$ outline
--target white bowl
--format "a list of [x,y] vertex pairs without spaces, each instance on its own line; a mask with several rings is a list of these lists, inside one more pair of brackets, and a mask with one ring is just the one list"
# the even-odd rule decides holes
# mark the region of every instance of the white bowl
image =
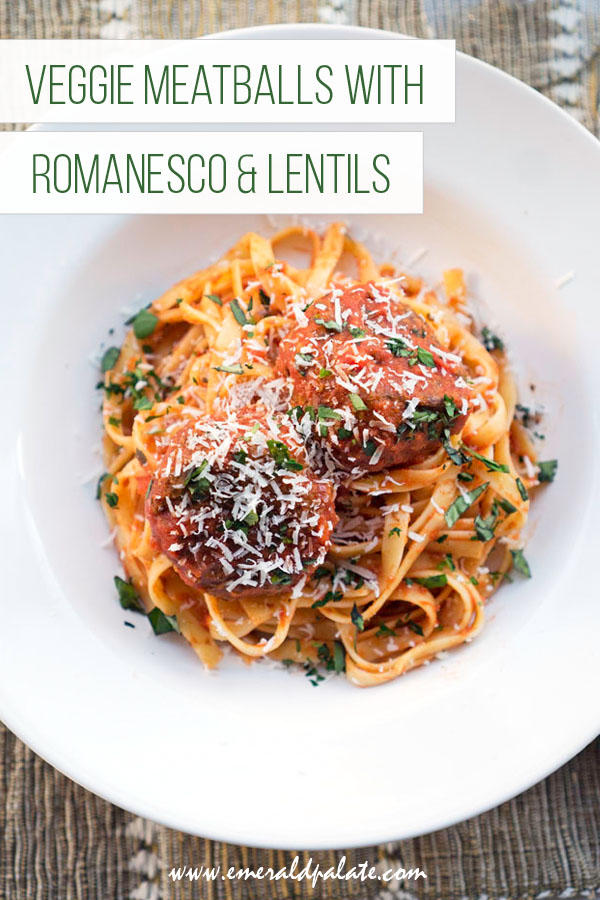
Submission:
[[[316,848],[368,844],[429,832],[492,807],[534,783],[579,751],[598,731],[598,592],[596,581],[599,437],[594,363],[597,355],[600,146],[585,130],[533,90],[481,62],[457,55],[457,124],[425,127],[426,203],[423,217],[352,217],[351,230],[367,237],[376,255],[397,247],[400,260],[428,247],[417,268],[435,283],[444,267],[463,266],[484,319],[504,333],[525,385],[536,383],[536,396],[548,406],[545,456],[560,458],[558,479],[534,500],[527,554],[535,577],[503,586],[489,606],[487,626],[473,643],[384,687],[361,691],[337,677],[315,690],[304,677],[264,665],[248,667],[232,660],[208,676],[187,646],[175,636],[155,638],[140,617],[130,630],[114,594],[112,576],[120,569],[113,549],[100,547],[108,533],[87,475],[100,469],[97,375],[89,360],[127,308],[138,307],[227,247],[250,227],[269,233],[273,227],[261,217],[4,217],[0,222],[6,324],[2,376],[5,484],[2,523],[4,585],[0,637],[0,712],[7,725],[53,765],[110,801],[181,830],[250,845]],[[279,26],[234,33],[237,38],[391,38],[389,34],[345,27]],[[555,282],[572,271],[575,276],[559,290]]]

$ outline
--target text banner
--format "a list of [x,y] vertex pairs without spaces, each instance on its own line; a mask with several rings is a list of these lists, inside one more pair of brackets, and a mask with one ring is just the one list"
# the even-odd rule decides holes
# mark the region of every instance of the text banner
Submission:
[[110,132],[30,132],[0,134],[0,213],[313,213],[421,213],[423,209],[423,144],[421,132]]
[[200,40],[3,40],[0,56],[0,122],[104,123],[401,123],[454,122],[455,108],[455,43],[449,40]]

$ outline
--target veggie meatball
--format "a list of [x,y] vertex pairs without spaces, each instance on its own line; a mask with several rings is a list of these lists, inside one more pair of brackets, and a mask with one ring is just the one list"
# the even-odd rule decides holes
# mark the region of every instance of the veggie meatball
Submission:
[[305,438],[311,464],[320,473],[356,476],[396,466],[408,466],[421,462],[466,421],[470,392],[464,379],[465,371],[459,358],[439,346],[428,323],[387,289],[379,285],[369,283],[348,288],[335,288],[305,310],[306,322],[294,328],[281,342],[276,368],[292,382],[292,418]]
[[224,597],[269,595],[291,589],[323,562],[337,518],[334,509],[334,485],[314,475],[307,466],[304,446],[288,419],[281,421],[260,407],[242,409],[230,416],[192,420],[173,430],[166,441],[146,497],[146,514],[155,543],[174,564],[182,580],[194,587]]

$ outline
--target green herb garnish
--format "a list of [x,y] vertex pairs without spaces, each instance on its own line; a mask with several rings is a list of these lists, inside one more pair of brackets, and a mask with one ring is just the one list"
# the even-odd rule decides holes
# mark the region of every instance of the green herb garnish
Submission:
[[496,350],[503,352],[505,348],[502,340],[498,336],[494,334],[485,326],[482,330],[482,341],[486,350],[490,351]]
[[513,561],[514,568],[527,578],[531,578],[531,571],[528,563],[523,554],[522,548],[517,550],[510,550]]
[[419,362],[423,365],[430,367],[435,367],[436,365],[434,358],[430,351],[420,346],[417,349],[417,357]]
[[277,585],[290,585],[293,577],[279,568],[273,570],[270,575],[270,580],[272,584]]
[[120,354],[119,348],[115,347],[110,347],[103,354],[101,362],[101,369],[103,373],[113,369],[117,362]]
[[295,460],[291,457],[288,449],[284,443],[273,439],[268,439],[267,445],[272,457],[279,466],[290,471],[302,471],[303,465]]
[[150,312],[146,309],[142,309],[135,317],[133,320],[133,330],[136,338],[141,339],[147,338],[154,332],[159,320],[157,316]]
[[317,416],[319,420],[338,420],[342,418],[341,414],[335,410],[329,407],[325,406],[319,406],[317,412]]
[[537,464],[539,469],[538,480],[541,483],[545,482],[550,483],[554,481],[558,466],[558,460],[550,460],[548,461],[540,462]]
[[455,571],[456,567],[451,554],[447,553],[437,567],[437,568],[441,570],[447,567],[451,571]]
[[529,497],[527,490],[521,479],[518,476],[516,479],[516,485],[520,495],[523,501],[528,501]]
[[453,399],[447,395],[444,395],[443,399],[445,410],[447,417],[451,420],[455,418],[459,415],[457,407]]
[[458,497],[451,505],[446,512],[444,517],[448,527],[452,527],[455,523],[489,486],[489,481],[466,493]]
[[227,373],[239,375],[243,374],[243,368],[241,363],[236,363],[238,364],[233,364],[213,367],[213,370]]
[[121,607],[126,610],[132,610],[141,612],[145,612],[143,605],[131,581],[126,581],[118,576],[114,576],[114,583],[117,590]]
[[364,620],[362,616],[358,610],[356,603],[354,603],[351,613],[351,622],[356,626],[357,631],[362,632],[364,629]]
[[250,323],[241,307],[238,299],[235,298],[230,301],[230,308],[234,317],[236,321],[240,326],[244,326]]
[[395,357],[407,357],[410,355],[411,351],[403,340],[399,338],[394,338],[386,343],[387,348]]
[[441,574],[439,575],[429,576],[427,577],[415,578],[415,581],[421,585],[429,589],[444,587],[447,585],[447,578],[445,574]]
[[326,321],[321,318],[316,318],[315,323],[322,326],[327,329],[325,330],[341,333],[344,326],[334,320],[330,320]]
[[356,411],[363,411],[369,409],[365,403],[359,395],[355,393],[349,393],[350,400],[352,405]]
[[509,469],[508,465],[499,463],[484,456],[475,451],[470,448],[463,445],[466,452],[476,459],[482,462],[486,467],[487,471],[508,473]]
[[333,664],[334,671],[339,674],[345,671],[345,652],[343,644],[338,641],[334,641],[333,646],[334,651]]
[[181,634],[177,621],[176,616],[168,616],[161,611],[158,607],[154,607],[148,614],[148,618],[153,629],[155,635],[160,635],[174,631]]

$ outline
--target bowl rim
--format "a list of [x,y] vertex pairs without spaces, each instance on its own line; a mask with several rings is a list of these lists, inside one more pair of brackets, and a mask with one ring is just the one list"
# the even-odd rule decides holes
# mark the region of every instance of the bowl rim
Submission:
[[[520,779],[516,779],[510,790],[501,794],[496,801],[483,807],[474,802],[466,809],[461,809],[459,815],[449,815],[434,822],[430,831],[445,828],[495,807],[518,794],[554,771],[582,749],[597,735],[599,724],[593,723],[590,716],[589,729],[582,729],[578,740],[572,744],[558,743],[553,760],[541,770],[535,772],[535,781],[531,781],[531,772],[522,772]],[[371,37],[396,39],[406,37],[393,32],[357,26],[329,24],[291,23],[287,24],[260,25],[221,32],[205,37],[211,39],[225,39],[233,37],[240,39],[257,39],[267,33],[274,36],[302,31],[323,37],[336,34],[336,39],[361,39]],[[3,717],[5,724],[27,743],[35,752],[68,777],[112,803],[120,806],[123,802],[123,793],[119,797],[112,791],[97,788],[87,779],[74,778],[68,771],[69,766],[54,754],[45,755],[36,737],[31,740],[24,722],[10,720],[18,717]],[[585,136],[596,148],[600,165],[600,143],[585,127],[576,121],[566,112],[543,95],[515,77],[482,61],[457,51],[463,61],[463,65],[492,69],[504,78],[516,83],[530,95],[534,96],[564,122],[568,120],[570,128]],[[399,838],[383,826],[377,836],[370,832],[366,838],[344,842],[343,846],[359,847],[369,843],[409,838],[425,832],[405,830]],[[133,804],[128,802],[128,808],[138,815],[149,818],[181,831],[181,825],[163,811],[157,817],[153,811],[151,802]],[[253,842],[251,834],[223,834],[208,831],[205,835],[215,840],[243,843],[259,847],[272,847],[264,841]],[[338,845],[319,841],[312,849],[329,849]],[[296,847],[296,842],[287,841],[279,846],[290,849]],[[53,129],[51,124],[32,126],[32,128]],[[99,126],[89,126],[93,130]]]

